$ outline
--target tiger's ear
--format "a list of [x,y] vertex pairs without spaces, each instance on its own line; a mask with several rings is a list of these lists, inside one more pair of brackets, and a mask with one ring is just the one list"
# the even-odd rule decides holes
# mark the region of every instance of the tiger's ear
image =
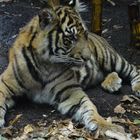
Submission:
[[64,5],[69,6],[73,8],[75,8],[77,3],[80,1],[78,0],[65,0],[64,3]]
[[70,0],[69,2],[69,6],[74,7],[72,8],[76,8],[79,2],[79,0]]
[[81,12],[87,11],[87,7],[84,3],[83,5],[83,2],[81,2],[78,0],[69,0],[69,3],[68,1],[64,3],[66,4],[65,5],[69,6],[75,9],[76,11]]
[[39,17],[39,21],[41,29],[44,29],[48,24],[53,23],[54,23],[55,20],[56,22],[57,17],[54,10],[52,10],[54,9],[50,7],[48,8],[44,8],[43,10],[39,11],[38,15]]

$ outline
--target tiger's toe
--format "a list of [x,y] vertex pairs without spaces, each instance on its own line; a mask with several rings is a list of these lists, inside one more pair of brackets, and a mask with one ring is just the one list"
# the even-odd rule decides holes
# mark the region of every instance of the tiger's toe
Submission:
[[136,96],[140,98],[140,82],[138,83],[137,83],[132,86],[132,90]]
[[109,91],[111,93],[118,91],[122,86],[122,80],[118,75],[116,72],[113,72],[109,74],[102,83],[101,85],[103,89]]

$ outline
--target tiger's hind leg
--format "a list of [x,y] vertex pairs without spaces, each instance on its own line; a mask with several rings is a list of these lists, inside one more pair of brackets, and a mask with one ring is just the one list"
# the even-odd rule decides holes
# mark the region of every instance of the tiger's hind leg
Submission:
[[8,81],[2,77],[7,76],[3,74],[2,76],[1,74],[0,81],[0,127],[3,127],[5,123],[5,115],[7,111],[7,109],[11,108],[13,107],[15,103],[12,97],[14,96],[13,90],[12,89],[10,85],[11,84],[12,86],[12,83],[11,82],[15,81],[14,80],[12,81],[10,82],[10,78]]
[[122,80],[118,75],[116,72],[111,72],[113,73],[109,73],[105,78],[105,79],[101,84],[102,88],[107,91],[111,93],[118,91],[122,86]]
[[92,103],[84,91],[80,88],[79,88],[68,86],[69,87],[64,87],[64,88],[60,94],[59,92],[59,94],[55,100],[59,100],[60,102],[57,103],[57,108],[61,113],[62,114],[66,114],[72,116],[73,119],[80,122],[80,123],[84,124],[87,129],[91,131],[95,131],[98,127],[103,126],[110,127],[112,124],[108,122],[102,117],[99,115],[95,105]]
[[14,104],[15,104],[13,99],[9,97],[10,98],[6,98],[4,92],[3,94],[0,90],[0,127],[3,127],[5,123],[5,116],[7,109],[8,109],[14,106]]
[[[119,130],[123,129],[119,126],[114,124],[113,125],[111,121],[107,120],[106,120],[101,116],[99,114],[96,107],[90,100],[86,94],[82,89],[75,89],[74,87],[71,89],[69,89],[65,87],[60,94],[59,92],[59,98],[56,98],[62,101],[58,103],[58,107],[57,109],[63,114],[71,115],[74,120],[78,121],[83,124],[84,124],[85,128],[92,132],[96,131],[102,135],[107,135],[108,137],[108,134],[106,134],[107,130],[110,130],[110,132],[122,132]],[[113,136],[109,136],[112,137],[113,139]],[[57,95],[56,97],[58,97]]]
[[5,115],[7,111],[7,109],[11,108],[13,107],[15,103],[13,99],[13,97],[17,96],[21,96],[22,95],[21,90],[22,92],[22,89],[18,84],[14,74],[13,69],[11,64],[9,64],[7,68],[0,76],[0,127],[3,127],[5,123]]

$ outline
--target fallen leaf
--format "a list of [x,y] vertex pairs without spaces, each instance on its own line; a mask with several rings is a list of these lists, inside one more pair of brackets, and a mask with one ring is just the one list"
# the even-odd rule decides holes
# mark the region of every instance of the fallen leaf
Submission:
[[133,135],[137,135],[138,130],[139,132],[139,127],[136,126],[136,125],[133,125],[129,126],[129,129]]
[[127,111],[120,105],[122,104],[120,104],[118,105],[114,108],[114,112],[118,114],[118,113],[123,114]]
[[126,95],[122,97],[124,98],[120,101],[125,102],[129,102],[131,103],[135,100],[127,95]]
[[130,95],[130,97],[131,97],[137,101],[140,102],[140,98],[137,97],[133,95]]
[[17,121],[21,118],[22,114],[17,115],[13,120],[11,120],[9,124],[12,126],[16,123],[17,123]]
[[135,121],[134,119],[134,124],[136,125],[140,125],[140,120],[136,119]]
[[34,130],[32,125],[28,124],[28,125],[24,127],[24,133],[27,134],[31,132],[33,132],[33,130]]

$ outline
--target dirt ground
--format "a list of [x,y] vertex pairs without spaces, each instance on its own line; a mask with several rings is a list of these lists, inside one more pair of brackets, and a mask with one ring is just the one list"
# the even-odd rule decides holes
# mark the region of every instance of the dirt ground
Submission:
[[[103,6],[103,32],[102,36],[106,38],[115,49],[131,63],[136,64],[140,64],[140,50],[136,49],[132,46],[130,46],[130,34],[128,14],[128,2],[132,2],[125,0],[117,0],[116,5],[117,6],[113,6],[109,3],[105,2]],[[12,44],[18,33],[20,28],[24,26],[37,12],[40,8],[40,4],[37,2],[29,0],[21,1],[23,0],[18,0],[10,3],[0,3],[0,72],[1,74],[6,67],[8,62],[7,56],[8,50]],[[6,116],[7,124],[8,127],[10,120],[14,119],[16,115],[22,114],[21,118],[14,124],[14,128],[17,133],[21,129],[28,124],[36,124],[39,122],[45,122],[47,126],[55,120],[61,120],[68,117],[60,115],[60,113],[54,110],[51,106],[45,105],[40,105],[32,103],[26,99],[19,99],[16,106],[10,110],[8,112]],[[106,92],[102,90],[100,86],[99,87],[95,87],[86,91],[90,98],[96,105],[101,115],[105,117],[116,116],[116,113],[114,113],[114,108],[119,104],[123,96],[127,94],[132,94],[130,86],[124,84],[123,88],[122,88],[118,94],[113,95]],[[128,113],[122,116],[127,117],[131,120],[140,119],[140,113],[136,114]],[[83,17],[87,24],[88,24],[90,28],[90,12],[83,14]],[[85,14],[89,15],[85,20]],[[88,1],[86,1],[86,2],[90,8]]]

